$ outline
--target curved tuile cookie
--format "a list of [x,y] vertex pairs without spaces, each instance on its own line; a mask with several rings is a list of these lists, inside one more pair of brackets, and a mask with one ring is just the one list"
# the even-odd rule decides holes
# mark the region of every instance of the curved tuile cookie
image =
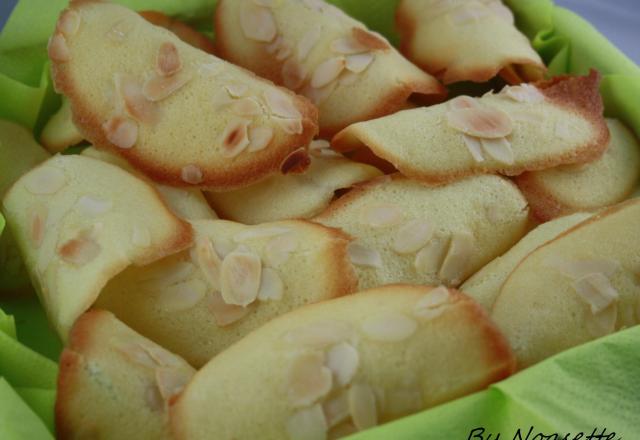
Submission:
[[353,124],[336,135],[332,141],[332,146],[339,151],[353,150],[363,146],[369,147],[375,154],[390,162],[402,173],[413,178],[431,183],[444,183],[470,175],[497,172],[512,176],[523,172],[550,168],[559,165],[589,162],[599,157],[607,147],[609,133],[602,112],[602,102],[598,88],[600,75],[593,70],[587,77],[560,77],[534,85],[508,86],[497,94],[488,94],[480,98],[458,97],[446,103],[425,108],[404,111],[375,120]]
[[525,234],[528,224],[528,207],[517,187],[505,178],[489,175],[470,178],[444,186],[430,187],[397,175],[376,179],[357,187],[330,205],[328,209],[312,220],[328,226],[340,228],[356,239],[350,246],[351,259],[355,266],[361,289],[399,282],[408,282],[418,284],[446,284],[455,287],[484,265],[507,250]]
[[148,264],[189,247],[192,241],[191,226],[171,213],[155,190],[144,181],[115,166],[93,159],[77,155],[54,157],[21,177],[4,197],[4,213],[50,321],[64,341],[73,322],[91,306],[106,283],[113,277],[132,264],[140,266]]
[[510,84],[539,80],[543,78],[546,68],[540,57],[533,49],[528,39],[515,27],[513,13],[499,0],[483,0],[469,1],[447,0],[400,0],[396,14],[397,27],[401,36],[401,50],[411,60],[440,79],[446,84],[463,81],[486,82],[498,74]]
[[131,267],[109,282],[95,304],[114,313],[123,321],[139,332],[182,356],[195,366],[199,367],[250,332],[277,316],[304,305],[352,293],[357,289],[357,280],[347,255],[348,237],[340,231],[304,221],[284,221],[252,226],[226,221],[205,221],[193,222],[196,235],[195,244],[192,249],[144,267]]
[[74,120],[84,137],[99,148],[107,149],[124,157],[135,167],[157,182],[170,185],[226,190],[247,186],[278,172],[299,146],[308,144],[317,131],[317,109],[307,100],[224,61],[190,46],[165,29],[151,25],[138,15],[124,7],[103,2],[74,1],[62,14],[49,46],[55,85],[71,102]]
[[56,430],[57,438],[66,439],[86,438],[119,439],[131,438],[144,439],[171,439],[168,409],[196,371],[182,359],[140,335],[122,323],[112,314],[103,310],[91,310],[81,316],[71,330],[69,344],[61,355],[55,408]]
[[554,239],[561,234],[590,217],[593,214],[583,213],[577,213],[565,217],[561,217],[549,222],[540,225],[531,231],[506,252],[489,263],[473,275],[462,284],[460,290],[472,298],[487,310],[491,309],[505,280],[522,260],[530,253],[544,244]]
[[635,199],[612,207],[590,218],[532,252],[521,262],[505,281],[492,309],[491,316],[507,337],[517,356],[519,366],[524,368],[566,349],[624,328],[640,323],[640,253],[640,233],[638,219],[640,215],[640,200]]
[[[513,356],[504,338],[479,306],[458,291],[424,286],[392,285],[305,307],[272,320],[213,359],[196,374],[170,411],[171,424],[175,437],[181,440],[212,437],[229,438],[299,439],[330,438],[350,425],[358,430],[363,430],[479,390],[511,374],[515,368]],[[223,401],[230,403],[211,412],[211,403]],[[243,411],[236,411],[238,401],[234,396],[241,398]],[[246,414],[251,414],[252,423],[247,423]]]
[[205,192],[207,199],[217,211],[225,218],[248,224],[257,224],[272,221],[297,218],[310,218],[324,210],[335,196],[337,190],[349,188],[359,182],[363,182],[383,174],[375,167],[351,161],[327,148],[314,149],[314,145],[323,145],[320,140],[311,143],[311,164],[305,173],[271,177],[256,185],[230,192]]
[[[19,177],[51,156],[33,139],[32,134],[22,126],[12,122],[0,119],[0,200]],[[31,291],[31,284],[15,241],[9,228],[5,228],[0,235],[0,285],[0,296],[7,294],[13,294],[22,295]]]
[[441,101],[447,91],[438,81],[409,62],[379,34],[371,32],[360,22],[356,21],[334,6],[320,0],[307,1],[285,0],[274,2],[258,2],[251,0],[222,0],[217,5],[215,23],[217,51],[222,57],[251,70],[262,76],[308,97],[320,110],[320,131],[322,136],[331,136],[349,124],[378,117],[399,111],[412,94],[420,94],[432,101]]
[[218,219],[217,215],[209,205],[200,190],[195,188],[176,188],[151,181],[137,171],[124,159],[110,152],[103,150],[99,150],[94,147],[89,147],[82,151],[82,155],[103,161],[119,167],[139,178],[146,179],[159,193],[168,206],[177,216],[186,220]]
[[42,131],[40,138],[43,146],[52,153],[62,152],[68,147],[78,144],[83,141],[83,137],[74,124],[72,120],[71,106],[67,98],[63,96],[61,106],[58,110],[48,121]]
[[529,202],[533,215],[541,221],[547,221],[556,217],[579,211],[593,210],[615,204],[628,198],[640,181],[640,145],[632,132],[617,120],[607,119],[610,136],[609,146],[600,158],[590,163],[582,165],[568,165],[546,170],[524,173],[514,180]]
[[205,35],[197,31],[188,25],[159,11],[151,10],[147,10],[138,12],[144,19],[153,24],[164,28],[170,31],[183,41],[188,44],[210,54],[215,54],[215,46],[211,40]]

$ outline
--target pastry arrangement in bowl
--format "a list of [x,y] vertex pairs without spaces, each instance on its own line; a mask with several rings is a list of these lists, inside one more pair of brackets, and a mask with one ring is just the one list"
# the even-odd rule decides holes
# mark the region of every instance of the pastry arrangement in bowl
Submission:
[[[640,181],[640,145],[630,130],[617,120],[604,118],[597,70],[583,76],[549,77],[543,63],[500,0],[401,0],[395,15],[402,42],[397,49],[382,36],[323,0],[219,0],[213,18],[215,43],[183,23],[153,11],[139,13],[103,0],[74,0],[60,15],[48,47],[53,81],[64,102],[42,132],[40,148],[22,128],[3,122],[0,129],[17,140],[0,154],[16,164],[11,174],[0,177],[2,204],[10,235],[1,244],[18,252],[50,322],[66,346],[60,359],[55,419],[59,438],[222,439],[329,439],[347,436],[473,393],[557,353],[640,322],[640,200],[631,197]],[[475,82],[475,96],[455,94],[453,84]],[[78,143],[76,154],[60,153]]]

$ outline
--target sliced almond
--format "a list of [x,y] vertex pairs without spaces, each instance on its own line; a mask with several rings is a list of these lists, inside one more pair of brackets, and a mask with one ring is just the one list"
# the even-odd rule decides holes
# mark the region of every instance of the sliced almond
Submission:
[[265,101],[273,114],[282,118],[293,119],[300,119],[303,117],[292,101],[292,98],[287,94],[275,88],[269,88],[264,93]]
[[376,426],[378,418],[375,395],[372,388],[366,384],[354,384],[349,388],[348,397],[349,410],[354,424],[359,430],[364,430]]
[[57,23],[56,29],[62,33],[66,37],[74,36],[78,32],[80,25],[81,21],[81,17],[76,11],[72,10],[65,10],[61,15]]
[[251,126],[249,129],[249,139],[248,152],[254,152],[259,151],[264,149],[270,144],[274,137],[274,132],[272,128],[264,126]]
[[609,279],[603,273],[591,273],[580,278],[572,283],[572,286],[581,299],[585,301],[590,307],[593,314],[597,314],[619,299],[619,293],[612,285]]
[[58,255],[66,262],[78,266],[84,266],[97,258],[101,251],[101,246],[87,233],[82,232],[75,238],[69,240],[62,244],[58,249]]
[[319,26],[314,26],[306,32],[303,36],[299,41],[297,45],[297,59],[300,61],[304,61],[307,57],[318,41],[321,36],[321,30]]
[[289,45],[283,40],[285,39],[281,36],[277,36],[274,40],[267,45],[265,47],[266,52],[269,54],[273,55],[277,53],[280,49],[286,45]]
[[158,367],[157,363],[155,361],[142,346],[138,343],[127,341],[119,341],[117,340],[112,342],[113,348],[127,359],[128,361],[143,367],[154,369]]
[[215,291],[210,298],[208,305],[209,310],[213,315],[217,326],[222,327],[228,326],[242,319],[250,312],[251,308],[227,304],[224,300],[219,292]]
[[600,273],[606,277],[610,277],[620,268],[620,264],[616,261],[605,258],[589,258],[581,259],[567,258],[560,256],[551,256],[545,261],[545,265],[550,268],[558,271],[565,276],[575,280],[579,279],[591,274]]
[[245,37],[252,40],[262,42],[270,42],[276,37],[277,31],[277,25],[274,16],[269,8],[258,5],[253,2],[243,2],[240,12],[240,26]]
[[431,224],[423,220],[416,219],[408,222],[401,226],[395,235],[392,245],[393,250],[400,254],[409,254],[417,252],[427,244],[432,238],[434,231]]
[[456,110],[476,108],[480,106],[478,102],[474,98],[465,95],[461,95],[452,99],[448,101],[448,105],[451,110]]
[[191,378],[191,374],[182,369],[170,368],[156,368],[155,375],[156,383],[161,395],[166,402],[170,402],[173,398],[181,393]]
[[43,205],[37,205],[30,210],[29,220],[30,224],[30,230],[29,228],[31,242],[36,249],[40,248],[44,239],[46,222],[47,220],[48,212],[47,208]]
[[369,50],[385,50],[391,47],[389,43],[379,34],[375,33],[359,27],[353,27],[351,34],[354,40],[363,47]]
[[446,307],[450,300],[450,294],[447,288],[443,286],[439,286],[439,287],[432,289],[419,300],[414,307],[414,316],[426,320],[431,320],[441,315],[445,311]]
[[451,238],[450,245],[439,272],[438,277],[447,284],[455,286],[461,283],[468,268],[468,263],[473,254],[475,243],[474,237],[470,232],[454,232]]
[[245,96],[249,92],[249,88],[246,84],[236,83],[231,83],[224,86],[227,91],[229,95],[235,98],[241,98]]
[[451,110],[447,113],[447,119],[449,126],[465,134],[485,139],[502,138],[512,133],[512,125],[511,120],[507,114],[501,110],[489,107],[476,107]]
[[301,119],[293,119],[273,118],[274,121],[282,128],[285,133],[290,134],[301,134],[303,131],[303,127]]
[[350,55],[368,52],[370,49],[363,45],[357,40],[350,35],[349,36],[343,37],[333,40],[330,46],[331,50],[336,53],[344,55]]
[[214,110],[218,110],[231,104],[235,102],[229,94],[225,88],[219,88],[214,94],[212,98],[212,104]]
[[288,344],[298,347],[304,347],[322,349],[333,344],[348,340],[353,337],[353,331],[347,323],[340,321],[328,320],[326,321],[316,322],[291,330],[284,335],[284,339]]
[[138,126],[136,122],[129,118],[120,116],[114,116],[105,122],[102,127],[108,140],[117,147],[124,149],[129,149],[136,145],[138,134]]
[[208,237],[201,236],[196,239],[196,242],[194,247],[195,255],[195,260],[211,286],[216,290],[220,290],[220,273],[222,262],[211,241]]
[[235,101],[233,103],[231,106],[231,111],[239,116],[257,116],[262,114],[262,109],[258,102],[251,98],[242,98]]
[[48,46],[48,55],[51,60],[59,62],[66,62],[71,60],[71,54],[65,38],[61,33],[56,33],[49,39]]
[[282,77],[282,81],[284,86],[292,90],[296,90],[300,88],[303,84],[307,76],[307,71],[305,67],[296,59],[290,58],[283,64],[281,72]]
[[161,43],[156,60],[156,69],[159,74],[163,76],[170,76],[181,70],[182,66],[180,56],[176,47],[173,43],[169,42]]
[[441,237],[435,237],[423,248],[417,253],[414,262],[414,266],[419,274],[437,274],[441,267],[447,250],[448,240]]
[[148,385],[145,389],[145,401],[148,407],[153,411],[159,412],[165,410],[165,401],[164,401],[156,383]]
[[383,268],[383,262],[380,253],[374,249],[368,248],[354,242],[349,244],[347,249],[350,260],[353,265],[377,268]]
[[232,241],[225,238],[218,238],[213,241],[213,245],[215,250],[220,257],[223,258],[230,253],[235,250],[238,246]]
[[482,150],[490,157],[503,164],[512,165],[515,161],[514,153],[510,142],[505,138],[499,138],[495,139],[481,139]]
[[591,336],[595,338],[604,336],[613,333],[616,328],[618,309],[618,302],[613,302],[608,307],[597,313],[587,317],[586,326]]
[[52,166],[45,166],[47,165],[39,167],[36,171],[30,173],[26,179],[25,186],[28,192],[37,195],[50,195],[55,194],[63,188],[67,183],[66,177],[63,171]]
[[288,43],[284,42],[277,51],[275,55],[276,60],[278,61],[282,61],[288,58],[289,58],[293,51],[291,47]]
[[227,124],[221,138],[222,155],[227,158],[232,158],[238,155],[247,148],[250,142],[249,138],[248,129],[250,121],[243,119],[234,119]]
[[299,242],[295,234],[290,232],[288,233],[279,235],[269,240],[264,249],[265,263],[274,268],[278,268],[288,260],[293,252],[298,248]]
[[328,394],[331,390],[332,386],[332,371],[323,365],[324,357],[321,352],[305,352],[297,355],[294,359],[288,373],[288,396],[290,403],[296,407],[302,407],[311,405]]
[[322,409],[321,405],[314,405],[314,406],[300,410],[288,419],[286,423],[286,428],[289,440],[325,440],[328,428]]
[[270,268],[263,268],[261,275],[260,287],[258,292],[257,299],[261,301],[277,301],[282,299],[284,292],[284,284],[281,278],[277,272]]
[[517,102],[535,104],[544,101],[545,97],[538,88],[532,85],[526,83],[516,86],[508,86],[504,88],[503,93],[510,98]]
[[107,212],[110,211],[113,205],[112,201],[99,198],[87,195],[84,195],[79,198],[76,204],[77,209],[84,215],[93,217],[98,216]]
[[365,53],[352,55],[346,57],[346,61],[345,68],[350,71],[354,73],[360,73],[366,70],[373,61],[375,57],[372,53]]
[[341,342],[330,348],[326,355],[326,359],[325,364],[333,373],[339,386],[344,386],[351,382],[357,371],[359,364],[359,355],[357,350],[350,344],[346,342]]
[[159,292],[157,299],[157,305],[165,311],[172,313],[182,312],[193,308],[203,299],[206,293],[206,287],[204,283],[198,279],[194,279],[166,287]]
[[390,312],[373,316],[366,319],[361,326],[364,333],[368,338],[374,341],[389,342],[398,342],[406,339],[413,335],[417,329],[417,324],[415,320],[401,313],[393,312]]
[[483,155],[482,148],[482,144],[480,140],[474,137],[464,134],[462,134],[465,145],[475,161],[479,163],[485,160]]
[[220,274],[221,293],[224,300],[227,304],[236,305],[245,307],[256,300],[260,284],[262,268],[260,257],[251,252],[246,252],[234,251],[227,255],[224,259],[222,263]]
[[367,206],[362,209],[360,215],[360,221],[364,224],[375,228],[395,225],[402,221],[403,215],[402,210],[398,205],[391,203],[380,203],[373,205]]
[[202,170],[198,166],[193,164],[185,165],[181,170],[181,179],[185,182],[191,184],[198,184],[202,182],[204,177]]
[[154,124],[158,119],[158,112],[154,103],[147,99],[143,93],[142,88],[136,78],[131,75],[116,74],[115,79],[116,89],[123,100],[127,112],[135,119],[143,123]]
[[165,99],[183,87],[192,79],[190,75],[183,73],[181,74],[176,74],[168,77],[162,76],[153,76],[146,80],[143,86],[142,91],[145,97],[149,100],[155,102]]
[[258,225],[256,226],[250,226],[233,236],[233,240],[239,243],[242,243],[250,240],[270,238],[293,232],[289,227],[270,225]]
[[172,353],[161,347],[154,344],[141,344],[141,346],[149,355],[155,362],[158,366],[162,367],[179,368],[184,366],[184,361],[180,358]]
[[[339,81],[334,81],[324,87],[319,89],[309,86],[304,89],[302,93],[308,98],[317,106],[319,106],[327,100],[335,90],[337,86]],[[347,73],[352,73],[351,71]]]
[[347,420],[350,416],[349,406],[346,392],[336,397],[325,402],[322,406],[325,418],[330,429]]
[[346,65],[346,58],[339,56],[341,57],[334,57],[324,61],[316,67],[311,78],[311,87],[316,88],[321,88],[336,80],[345,67]]

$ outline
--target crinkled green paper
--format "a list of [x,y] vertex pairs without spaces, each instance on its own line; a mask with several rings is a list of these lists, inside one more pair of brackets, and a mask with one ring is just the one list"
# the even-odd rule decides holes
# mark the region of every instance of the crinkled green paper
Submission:
[[[357,435],[356,439],[467,439],[472,429],[484,426],[486,434],[500,432],[503,439],[512,439],[517,428],[528,430],[530,426],[547,434],[555,432],[590,433],[595,428],[606,428],[626,440],[640,438],[640,328],[633,328],[564,352],[491,387],[484,391]],[[57,368],[53,362],[28,348],[22,342],[51,358],[56,358],[60,349],[59,343],[47,325],[42,311],[34,300],[2,301],[0,305],[14,317],[0,312],[0,439],[9,440],[51,438]],[[587,72],[593,66],[605,75],[601,89],[608,115],[620,118],[640,134],[640,69],[585,21],[569,11],[555,6],[551,0],[505,0],[515,13],[518,26],[528,37],[549,66],[551,74]],[[65,7],[67,0],[20,0],[0,37],[0,117],[16,121],[33,130],[37,137],[43,125],[60,103],[52,89],[46,58],[46,42],[53,29],[59,11]],[[154,9],[195,23],[198,29],[210,32],[214,0],[120,0],[116,1],[137,10]],[[398,37],[394,29],[394,13],[398,0],[329,0],[397,44]],[[0,230],[5,223],[0,216]]]

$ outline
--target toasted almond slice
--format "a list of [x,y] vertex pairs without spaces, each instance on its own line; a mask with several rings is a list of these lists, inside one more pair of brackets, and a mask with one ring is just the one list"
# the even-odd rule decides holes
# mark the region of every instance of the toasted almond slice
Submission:
[[403,214],[402,211],[398,205],[391,203],[379,203],[381,204],[367,206],[362,209],[360,215],[360,221],[364,224],[375,228],[395,225],[402,221]]
[[361,54],[357,54],[351,55],[346,57],[346,61],[345,68],[350,71],[354,73],[360,73],[366,70],[373,61],[375,57],[373,53],[363,53]]
[[257,116],[262,114],[262,109],[257,101],[251,98],[247,97],[235,100],[231,106],[232,112],[239,116]]
[[532,85],[526,83],[516,86],[507,86],[503,89],[503,93],[510,98],[518,102],[535,104],[544,101],[545,99],[544,95],[540,92],[538,88]]
[[194,248],[194,258],[210,285],[216,290],[220,290],[220,273],[222,262],[209,237],[201,236],[196,239],[196,242]]
[[330,429],[347,420],[350,416],[349,406],[346,392],[336,397],[325,402],[322,406],[325,418]]
[[273,118],[276,123],[282,128],[285,133],[290,134],[301,134],[303,131],[303,127],[301,119],[285,119],[275,117],[277,118]]
[[307,71],[303,65],[296,59],[290,58],[283,64],[281,72],[283,82],[284,86],[292,90],[296,90],[300,88],[303,84],[307,76]]
[[343,37],[333,40],[330,46],[332,51],[339,54],[346,55],[350,55],[368,52],[370,49],[363,45],[357,40],[350,35],[350,36]]
[[616,261],[610,259],[595,257],[597,258],[579,259],[570,259],[559,256],[554,256],[545,261],[545,265],[550,268],[558,271],[564,275],[575,280],[582,278],[590,274],[601,273],[606,277],[610,277],[620,268],[620,264]]
[[317,66],[313,73],[311,80],[311,87],[316,88],[321,88],[336,80],[345,67],[346,65],[346,58],[339,56],[341,57],[336,57],[330,58]]
[[415,320],[401,313],[389,312],[390,313],[381,314],[367,318],[362,324],[362,329],[365,335],[371,340],[385,342],[398,342],[406,339],[413,335],[417,329],[417,324]]
[[126,358],[128,361],[144,367],[154,369],[158,367],[158,365],[145,349],[138,343],[115,340],[111,342],[114,349]]
[[154,383],[147,386],[145,390],[145,401],[149,409],[153,411],[158,412],[165,410],[165,402],[156,383]]
[[379,50],[385,50],[390,48],[390,45],[382,35],[367,30],[359,27],[353,27],[351,33],[354,40],[358,42],[361,46],[367,49],[372,51]]
[[231,104],[235,102],[229,94],[225,88],[219,88],[214,94],[212,98],[213,109],[218,110]]
[[242,319],[250,312],[251,308],[227,304],[224,300],[219,292],[214,291],[208,304],[208,308],[213,315],[217,326],[220,327],[226,327]]
[[383,268],[383,262],[380,253],[374,249],[368,248],[354,242],[349,244],[347,249],[350,260],[353,265],[377,268]]
[[141,344],[141,346],[155,362],[157,366],[175,368],[184,366],[183,360],[177,356],[170,352],[159,346],[148,344]]
[[224,86],[224,88],[228,91],[229,95],[235,98],[240,98],[245,96],[249,91],[249,87],[245,84],[236,83],[232,83]]
[[287,233],[281,234],[269,240],[264,249],[265,263],[274,268],[278,268],[287,261],[292,253],[298,248],[299,242],[295,234],[291,232]]
[[285,39],[281,36],[277,36],[272,42],[265,46],[265,49],[267,53],[273,55],[277,53],[282,47],[288,44],[283,40]]
[[261,301],[277,301],[283,298],[284,292],[284,284],[278,273],[274,270],[270,268],[265,268],[262,270],[261,277],[260,286],[257,297]]
[[146,80],[143,86],[142,91],[145,97],[149,100],[155,102],[163,100],[183,87],[191,80],[191,76],[184,73],[182,74],[176,74],[169,77],[161,76],[153,76]]
[[297,355],[294,359],[289,370],[288,377],[288,396],[290,403],[296,407],[303,407],[311,405],[328,394],[331,390],[332,386],[332,371],[323,365],[324,357],[322,352],[306,352]]
[[333,373],[339,386],[344,386],[351,382],[357,371],[359,364],[359,355],[357,350],[350,344],[346,342],[341,342],[330,348],[326,355],[326,365]]
[[52,166],[43,166],[30,173],[25,183],[25,187],[29,193],[37,195],[51,195],[56,193],[64,187],[67,183],[66,177],[63,171]]
[[297,59],[300,61],[304,61],[307,57],[318,41],[321,36],[321,30],[319,26],[314,26],[307,31],[300,40],[297,45]]
[[302,93],[308,98],[317,106],[319,106],[328,99],[335,90],[337,86],[339,81],[334,81],[324,87],[319,89],[309,86],[304,89]]
[[83,195],[77,200],[76,205],[77,209],[84,215],[93,217],[98,216],[107,212],[111,210],[113,204],[111,200],[105,200],[88,195]]
[[354,384],[349,388],[348,395],[348,401],[349,409],[354,425],[360,430],[364,430],[373,427],[377,425],[377,412],[375,395],[372,388],[366,384]]
[[183,370],[180,370],[176,368],[157,368],[155,372],[155,377],[157,386],[164,401],[169,402],[174,397],[181,393],[184,388],[191,378],[191,375]]
[[414,262],[414,266],[419,274],[436,274],[440,269],[447,249],[448,241],[440,237],[437,237],[433,239],[423,248],[417,253]]
[[172,42],[165,42],[160,46],[156,61],[156,69],[159,74],[163,76],[170,76],[181,70],[182,66],[180,56],[176,47]]
[[185,182],[191,184],[199,184],[203,179],[203,172],[198,166],[193,164],[185,165],[181,170],[181,179]]
[[94,260],[101,253],[101,247],[87,232],[81,232],[77,237],[69,240],[62,244],[62,246],[58,248],[58,255],[66,262],[78,266],[83,266]]
[[474,98],[465,95],[461,95],[452,99],[448,101],[448,105],[451,110],[457,110],[464,109],[477,108],[481,105]]
[[469,135],[485,139],[490,138],[501,138],[512,133],[512,125],[511,120],[507,114],[501,110],[489,107],[475,107],[450,110],[447,114],[447,121],[450,127]]
[[55,61],[62,62],[66,62],[71,60],[71,54],[66,41],[65,37],[60,33],[56,33],[49,39],[48,46],[48,55],[50,59]]
[[474,137],[464,134],[463,135],[463,140],[468,150],[476,162],[483,162],[484,160],[482,150],[482,144],[480,140]]
[[275,88],[269,88],[264,93],[265,101],[273,114],[282,118],[293,119],[301,119],[302,116],[293,103],[289,95]]
[[193,279],[162,289],[159,293],[157,301],[158,306],[164,310],[171,313],[189,310],[196,306],[204,297],[206,293],[206,287],[203,282],[197,279]]
[[291,232],[292,231],[290,228],[282,226],[258,225],[256,226],[251,226],[241,232],[237,233],[233,236],[233,240],[239,243],[245,242],[250,240],[268,238],[274,237]]
[[281,46],[277,51],[275,55],[276,60],[278,61],[282,61],[288,58],[289,58],[293,51],[293,50],[289,44],[285,42],[283,42]]
[[444,311],[450,299],[450,294],[447,288],[443,286],[440,286],[431,290],[420,299],[416,304],[414,308],[414,316],[427,320],[433,319],[441,315]]
[[268,146],[274,137],[274,133],[272,128],[264,126],[251,126],[249,129],[249,137],[250,141],[248,147],[248,152],[253,152],[262,150]]
[[225,257],[222,263],[220,275],[221,293],[224,300],[227,304],[236,305],[245,307],[255,301],[259,290],[262,269],[260,257],[249,251],[233,251]]
[[152,124],[156,122],[158,118],[158,113],[154,103],[148,100],[142,92],[142,88],[136,78],[131,75],[116,74],[114,78],[116,89],[123,100],[127,113],[140,122],[145,123]]
[[614,302],[603,310],[587,318],[586,325],[588,332],[594,337],[601,337],[613,333],[616,328],[618,306],[617,302]]
[[81,21],[81,17],[76,11],[72,10],[65,10],[61,15],[57,23],[56,29],[62,33],[66,37],[70,37],[75,35],[79,29]]
[[235,157],[247,148],[250,142],[249,140],[248,129],[250,121],[243,119],[234,119],[228,123],[221,137],[222,156],[229,158]]
[[109,142],[122,149],[130,149],[136,144],[138,135],[138,127],[137,123],[128,117],[114,116],[105,122],[102,127]]
[[590,307],[593,314],[600,313],[611,304],[618,300],[619,296],[618,292],[612,285],[609,279],[603,273],[591,273],[573,282],[572,286],[581,299],[585,301]]
[[417,219],[405,223],[396,233],[392,246],[393,250],[400,254],[408,254],[417,252],[427,244],[432,238],[434,231],[432,225],[423,220]]
[[220,257],[223,258],[227,255],[233,251],[238,247],[234,241],[224,238],[218,238],[213,241],[213,245],[215,250]]
[[454,286],[459,284],[463,281],[462,278],[467,268],[468,262],[474,250],[474,236],[470,233],[465,231],[463,232],[453,232],[449,248],[443,262],[438,275],[441,280]]
[[301,346],[311,348],[322,349],[330,345],[351,339],[353,336],[353,332],[350,326],[346,322],[329,320],[327,321],[315,322],[289,331],[285,334],[283,339],[289,344],[297,347]]
[[261,42],[271,42],[276,37],[277,31],[277,25],[274,17],[269,8],[258,5],[253,2],[244,2],[240,11],[240,26],[246,38]]
[[322,409],[321,405],[314,405],[312,407],[300,410],[288,419],[286,423],[286,429],[290,440],[322,440],[326,439],[327,425]]
[[31,226],[29,230],[30,234],[30,238],[31,242],[36,249],[40,247],[44,239],[45,231],[45,227],[47,219],[48,213],[46,206],[40,204],[36,204],[30,211],[29,218],[30,216],[30,224]]
[[481,139],[482,150],[488,155],[499,162],[509,165],[513,164],[515,160],[514,153],[510,142],[505,138],[499,138],[495,139]]

